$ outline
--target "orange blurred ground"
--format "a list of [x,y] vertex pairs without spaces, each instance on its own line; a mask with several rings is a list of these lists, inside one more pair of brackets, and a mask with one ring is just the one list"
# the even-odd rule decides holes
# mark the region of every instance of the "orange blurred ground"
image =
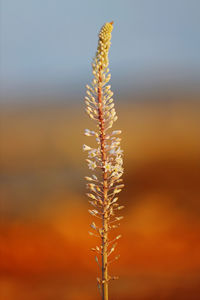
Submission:
[[[88,208],[83,177],[88,173],[81,148],[87,138],[83,136],[83,129],[93,125],[83,113],[83,105],[38,104],[4,107],[1,111],[1,191],[0,277],[1,300],[94,300],[99,298],[95,280],[99,271],[89,248],[96,244],[95,238],[88,236],[89,225],[92,219],[87,212]],[[200,177],[199,108],[198,98],[184,99],[176,95],[174,99],[163,101],[149,99],[134,101],[118,100],[116,106],[119,117],[118,128],[123,130],[123,145],[125,156],[125,171],[124,178],[126,186],[120,197],[120,202],[125,204],[124,217],[119,231],[123,236],[117,250],[121,255],[120,260],[111,267],[111,273],[120,276],[120,280],[110,283],[110,300],[200,300],[200,192],[199,181]]]

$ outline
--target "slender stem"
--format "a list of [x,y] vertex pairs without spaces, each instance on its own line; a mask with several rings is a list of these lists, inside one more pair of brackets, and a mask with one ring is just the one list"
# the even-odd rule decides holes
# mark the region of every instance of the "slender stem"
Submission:
[[103,204],[102,225],[103,229],[102,242],[102,300],[108,300],[108,261],[107,257],[108,239],[108,224],[107,215],[108,213],[106,209],[108,188],[107,173],[105,170],[106,157],[105,144],[105,137],[104,118],[103,113],[102,92],[102,81],[101,70],[100,68],[99,73],[98,92],[99,114],[100,137],[101,147],[102,162],[103,182]]

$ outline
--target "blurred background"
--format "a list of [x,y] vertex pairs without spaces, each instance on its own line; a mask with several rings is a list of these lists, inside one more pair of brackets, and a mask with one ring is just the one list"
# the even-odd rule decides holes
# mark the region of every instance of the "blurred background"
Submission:
[[111,83],[119,119],[114,129],[122,129],[125,168],[124,179],[126,186],[120,197],[120,203],[125,204],[124,219],[118,232],[123,235],[117,250],[122,256],[111,268],[111,275],[119,275],[120,279],[110,284],[110,300],[200,300],[200,145],[200,101],[200,2],[196,0],[150,0],[116,1],[18,0],[1,0],[1,49],[0,176],[1,217],[0,222],[0,295],[2,300],[99,300],[96,282],[98,268],[89,249],[98,242],[87,234],[92,218],[88,213],[89,205],[86,198],[84,176],[89,174],[81,144],[90,142],[83,134],[85,128],[95,128],[84,112],[85,85],[92,80],[91,63],[96,51],[99,30],[105,22],[114,21],[110,57]]

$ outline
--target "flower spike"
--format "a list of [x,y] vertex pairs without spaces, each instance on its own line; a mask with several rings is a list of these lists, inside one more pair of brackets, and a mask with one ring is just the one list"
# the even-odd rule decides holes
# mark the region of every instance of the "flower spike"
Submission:
[[[94,76],[91,85],[86,85],[86,92],[87,96],[85,97],[86,111],[90,118],[95,121],[97,128],[95,131],[89,129],[85,129],[85,135],[90,137],[92,136],[96,137],[97,147],[93,148],[84,144],[82,149],[87,152],[88,156],[87,162],[90,170],[95,171],[96,175],[92,174],[90,177],[86,176],[87,183],[89,203],[94,207],[88,211],[94,217],[98,218],[99,224],[92,222],[91,227],[96,233],[90,232],[90,235],[99,236],[101,240],[101,246],[96,246],[96,248],[92,248],[101,259],[95,256],[95,260],[101,266],[101,279],[98,277],[98,286],[101,290],[102,300],[108,300],[108,283],[110,279],[117,279],[117,276],[111,277],[108,273],[108,265],[113,261],[119,259],[119,254],[115,258],[108,261],[108,258],[115,249],[117,245],[116,241],[121,238],[121,234],[110,240],[109,235],[110,230],[118,227],[120,223],[116,223],[124,217],[115,214],[124,207],[117,203],[116,194],[120,193],[123,186],[121,177],[123,173],[123,152],[120,147],[120,138],[121,130],[116,130],[109,132],[117,118],[113,100],[113,93],[109,84],[111,76],[108,68],[109,64],[108,54],[111,43],[111,35],[113,28],[113,22],[103,24],[99,33],[99,37],[96,55],[93,60],[92,67]],[[115,223],[114,226],[110,224]]]

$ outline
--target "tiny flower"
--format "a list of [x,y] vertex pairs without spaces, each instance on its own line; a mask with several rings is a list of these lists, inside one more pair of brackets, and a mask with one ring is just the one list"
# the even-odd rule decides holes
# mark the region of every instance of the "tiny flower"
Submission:
[[88,184],[87,186],[92,192],[96,192],[96,188],[94,184]]
[[114,152],[118,155],[124,154],[123,153],[123,149],[122,151],[120,147]]
[[116,166],[113,166],[112,171],[113,171],[112,176],[117,177],[121,176],[123,174],[124,168],[123,170],[122,166],[118,165],[114,165]]
[[111,148],[117,148],[115,147],[119,146],[120,142],[118,141],[112,141],[111,146]]
[[114,172],[113,171],[112,176],[113,178],[118,179],[122,176],[122,173]]
[[97,228],[95,223],[93,221],[91,225],[90,224],[91,228],[92,228],[96,230]]
[[112,171],[115,172],[119,173],[123,173],[123,169],[122,166],[117,164],[118,165],[113,166]]
[[120,130],[116,130],[112,132],[112,135],[117,135],[121,134],[122,131]]
[[119,116],[115,116],[113,120],[114,122],[117,121],[118,117]]
[[96,162],[88,160],[88,165],[89,169],[93,170],[97,167]]
[[118,165],[122,165],[123,164],[123,160],[121,156],[117,156],[115,160]]
[[111,155],[115,155],[116,153],[116,149],[114,148],[109,151]]
[[91,147],[84,144],[83,147],[83,151],[88,151],[92,149]]
[[110,164],[112,163],[106,162],[104,166],[105,171],[110,172],[112,169],[112,165]]
[[95,135],[95,132],[88,129],[85,129],[84,135],[85,134],[87,136],[91,136]]
[[92,149],[92,150],[88,152],[88,157],[91,158],[92,158],[96,157],[97,153],[97,150],[96,149]]

